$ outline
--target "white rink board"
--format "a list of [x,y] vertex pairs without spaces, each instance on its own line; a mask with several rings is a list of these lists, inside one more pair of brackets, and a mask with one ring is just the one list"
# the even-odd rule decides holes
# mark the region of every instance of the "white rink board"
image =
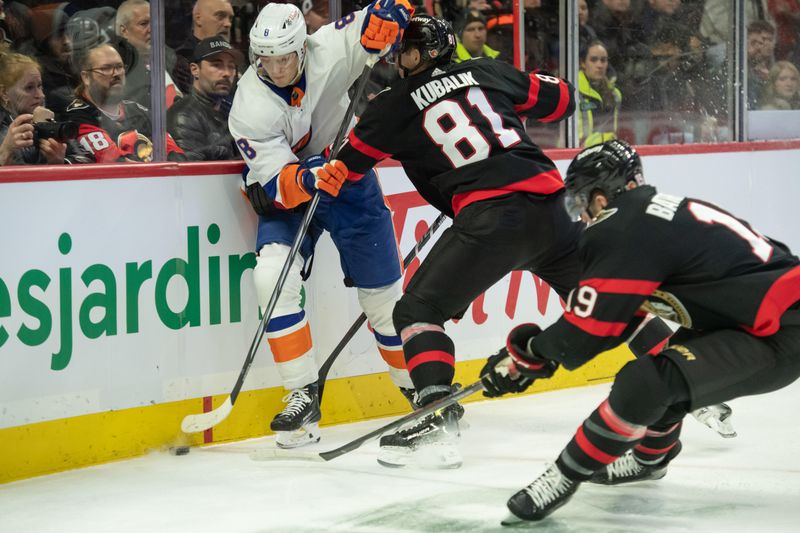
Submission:
[[[0,429],[79,415],[226,393],[233,386],[258,321],[250,271],[244,272],[241,282],[241,321],[230,321],[228,258],[251,254],[256,220],[239,192],[239,175],[193,176],[0,184],[1,249],[0,274],[0,339]],[[654,156],[644,157],[647,179],[669,193],[709,199],[753,223],[757,229],[800,250],[795,212],[800,189],[800,150],[775,150],[767,151]],[[458,324],[447,326],[456,343],[459,360],[481,358],[503,344],[505,334],[516,322],[535,321],[548,325],[562,310],[554,293],[540,295],[531,274],[521,274],[518,293],[509,290],[510,276],[488,291],[482,306],[472,306]],[[320,241],[308,291],[307,308],[320,361],[324,359],[359,313],[355,292],[344,289],[336,251],[327,237]],[[197,255],[199,324],[174,330],[164,324],[156,310],[155,297],[158,273],[177,259],[188,260],[189,227],[197,227]],[[413,246],[418,223],[435,219],[436,211],[408,200],[411,187],[399,167],[385,167],[379,171],[385,192],[395,206],[409,207],[400,230],[403,254]],[[87,288],[81,278],[91,266],[95,276],[112,276],[116,297],[115,312],[103,313],[98,307],[87,314],[91,322],[107,319],[116,326],[116,334],[89,338],[79,328],[81,309],[90,293],[111,293],[97,279]],[[331,377],[350,376],[385,371],[371,335],[363,329],[336,362]],[[249,390],[280,385],[265,342],[244,387]],[[64,352],[62,328],[65,286],[70,287],[71,301],[67,331],[73,331],[69,362],[62,370],[50,369],[54,353]],[[137,314],[129,308],[127,263],[141,269],[150,260],[153,276],[140,283]],[[209,258],[219,257],[220,321],[210,324]],[[187,284],[176,276],[166,286],[167,301],[174,311],[187,304]],[[39,334],[35,346],[25,345],[18,336],[22,327],[38,331],[43,311],[52,320],[50,336]],[[59,251],[59,237],[67,232],[72,246],[65,254]],[[24,278],[27,293],[25,310],[20,308],[20,279]],[[219,241],[213,244],[208,232],[213,225],[219,228]],[[138,316],[138,332],[130,332],[129,320]],[[557,161],[563,172],[569,160]]]

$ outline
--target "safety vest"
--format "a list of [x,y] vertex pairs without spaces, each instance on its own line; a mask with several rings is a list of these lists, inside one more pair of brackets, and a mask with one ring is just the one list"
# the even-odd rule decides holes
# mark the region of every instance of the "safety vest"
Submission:
[[[456,64],[473,58],[467,49],[463,45],[460,40],[457,41],[456,54],[453,60]],[[489,47],[488,45],[484,44],[482,50],[484,58],[485,57],[493,59],[497,57],[500,52]]]
[[[578,86],[579,92],[578,135],[581,146],[591,146],[617,138],[618,120],[619,110],[622,98],[621,92],[616,87],[613,82],[609,81],[609,87],[613,93],[614,105],[613,109],[604,108],[603,99],[592,86],[582,69],[579,73],[579,81]],[[599,120],[599,124],[595,128],[595,119],[611,114],[611,125],[608,120]]]

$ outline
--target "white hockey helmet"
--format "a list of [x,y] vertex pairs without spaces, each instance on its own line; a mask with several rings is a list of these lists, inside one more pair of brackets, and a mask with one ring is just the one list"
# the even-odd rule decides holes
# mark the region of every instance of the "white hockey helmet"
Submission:
[[305,19],[300,9],[293,4],[269,3],[260,12],[249,33],[250,47],[250,60],[252,65],[261,76],[268,78],[265,71],[260,67],[259,56],[281,56],[294,52],[298,53],[298,77],[303,72],[306,52],[305,44],[307,35]]

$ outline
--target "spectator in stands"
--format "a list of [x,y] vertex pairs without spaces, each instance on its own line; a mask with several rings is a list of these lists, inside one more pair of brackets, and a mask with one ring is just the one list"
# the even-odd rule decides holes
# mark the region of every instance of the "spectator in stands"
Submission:
[[226,41],[231,42],[231,31],[234,13],[230,0],[197,0],[192,11],[192,32],[176,51],[178,58],[173,74],[173,79],[180,90],[185,93],[191,92],[193,78],[189,66],[196,47],[200,40],[221,35]]
[[[64,113],[64,118],[79,124],[78,138],[82,146],[93,154],[99,163],[117,162],[148,162],[152,160],[151,121],[147,108],[134,102],[123,99],[125,91],[125,67],[117,50],[109,44],[101,44],[88,50],[79,66],[81,81],[75,92],[76,97]],[[174,161],[185,160],[184,153],[167,134],[167,145],[168,159]]]
[[578,121],[578,135],[581,146],[591,146],[617,138],[618,122],[618,117],[622,99],[622,94],[616,86],[614,81],[608,77],[608,52],[601,41],[592,41],[580,54],[580,67],[578,85],[579,101],[577,117]]
[[592,26],[596,32],[598,39],[604,43],[608,52],[610,67],[619,73],[626,70],[628,61],[636,61],[650,55],[648,48],[640,39],[641,31],[636,19],[634,11],[631,6],[631,0],[604,0],[594,6],[592,13]]
[[72,38],[67,31],[68,17],[64,9],[66,4],[47,4],[35,7],[31,11],[31,24],[33,40],[19,51],[36,57],[42,68],[42,76],[44,91],[47,96],[49,107],[58,114],[63,111],[71,100],[71,91],[79,81],[72,64],[73,46]]
[[[558,40],[549,32],[558,30],[548,20],[547,13],[542,10],[542,0],[524,0],[524,24],[522,29],[525,40],[525,53],[524,64],[525,70],[543,69],[557,75],[558,65],[557,56],[554,57],[548,45]],[[514,55],[512,2],[504,1],[499,10],[487,17],[487,44],[492,48],[498,51],[500,58],[510,63],[514,63]]]
[[78,146],[74,141],[43,136],[37,124],[53,119],[53,113],[44,107],[45,100],[39,63],[31,57],[10,51],[4,43],[0,48],[0,165],[17,164],[57,164],[87,162],[93,161]]
[[775,46],[775,28],[768,22],[760,20],[748,24],[747,29],[748,84],[747,89],[748,105],[749,109],[758,109],[763,99],[765,90],[769,80],[769,74],[775,60],[774,54]]
[[770,15],[774,19],[776,30],[776,58],[784,60],[788,60],[796,63],[800,61],[800,0],[767,0]]
[[795,110],[800,109],[800,72],[796,66],[787,61],[777,61],[770,70],[768,82],[764,95],[764,102],[761,109],[784,110]]
[[[733,9],[734,3],[730,0],[705,0],[704,8],[700,26],[700,32],[702,36],[714,44],[723,44],[731,42],[733,37]],[[769,15],[765,5],[765,0],[745,0],[745,23],[750,23],[760,20],[769,20]]]
[[486,44],[487,38],[486,19],[484,15],[478,11],[470,11],[458,22],[456,29],[456,33],[458,38],[454,61],[459,62],[479,57],[486,57],[494,59],[498,56],[499,52],[493,49]]
[[597,34],[593,27],[588,24],[589,18],[589,7],[586,0],[579,0],[578,5],[579,33],[579,50],[586,50],[591,42],[598,40]]
[[638,30],[641,32],[637,40],[647,43],[659,27],[663,24],[665,20],[676,20],[678,11],[681,6],[681,0],[646,0],[643,4],[638,16]]
[[[150,105],[151,92],[150,87],[151,39],[150,12],[150,5],[148,0],[125,0],[116,11],[115,29],[117,36],[132,46],[136,56],[132,64],[126,72],[126,98],[146,106]],[[175,85],[169,73],[173,70],[176,60],[176,53],[170,48],[166,46],[165,53],[166,72],[165,85],[166,106],[168,109],[181,94]]]
[[167,129],[176,142],[184,151],[188,160],[192,161],[241,159],[238,150],[228,128],[228,116],[230,109],[230,95],[237,72],[237,67],[243,60],[242,54],[221,37],[212,37],[201,41],[196,48],[191,68],[194,80],[192,93],[180,99],[169,111],[167,117]]

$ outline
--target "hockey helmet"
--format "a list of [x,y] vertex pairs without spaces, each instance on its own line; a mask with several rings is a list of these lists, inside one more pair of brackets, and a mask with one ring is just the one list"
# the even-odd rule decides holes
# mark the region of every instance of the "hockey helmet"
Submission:
[[404,31],[403,37],[400,47],[400,53],[415,48],[419,50],[423,61],[436,65],[446,64],[450,62],[456,46],[455,34],[451,25],[448,21],[425,14],[414,14],[408,26]]
[[565,203],[570,216],[577,218],[588,208],[594,192],[601,192],[611,201],[628,188],[630,181],[639,185],[644,184],[641,159],[634,148],[624,141],[612,140],[585,149],[578,154],[567,169],[565,181],[566,193]]
[[298,75],[303,72],[306,52],[305,44],[307,35],[305,19],[300,9],[292,4],[269,3],[260,12],[249,33],[250,47],[250,61],[260,76],[267,76],[260,66],[259,57],[266,56],[280,56],[296,52],[298,56]]

